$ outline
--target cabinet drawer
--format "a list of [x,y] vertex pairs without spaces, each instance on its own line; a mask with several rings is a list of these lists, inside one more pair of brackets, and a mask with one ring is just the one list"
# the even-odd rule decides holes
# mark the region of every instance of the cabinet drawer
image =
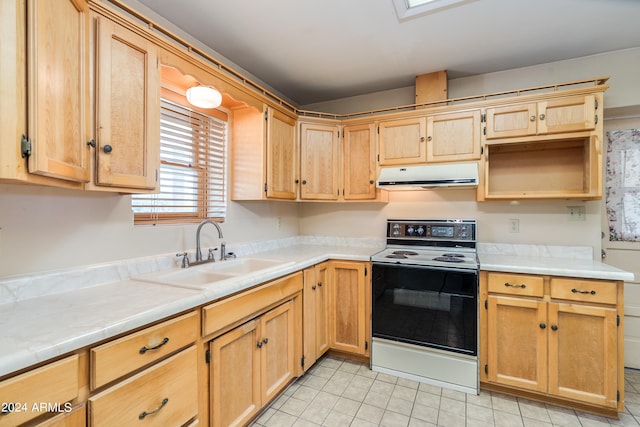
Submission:
[[[86,410],[86,406],[83,402],[83,404],[71,410],[71,412],[65,412],[37,424],[37,427],[86,427],[87,423]],[[69,410],[66,407],[65,410]]]
[[173,356],[94,396],[89,399],[89,425],[96,426],[134,425],[155,426],[178,426],[184,424],[193,417],[197,415],[197,371],[196,348],[193,346]]
[[78,379],[79,359],[77,354],[0,382],[0,404],[4,413],[0,415],[0,426],[13,426],[18,425],[43,414],[48,410],[40,406],[45,403],[49,408],[58,412],[66,410],[65,404],[78,396],[79,378]]
[[275,281],[268,284],[236,295],[219,301],[203,308],[203,335],[208,335],[220,330],[257,312],[279,301],[284,299],[302,289],[302,271]]
[[542,297],[544,290],[544,280],[542,276],[537,276],[516,274],[488,273],[488,291],[492,293],[500,293],[514,295],[527,296]]
[[138,332],[107,343],[91,349],[91,388],[95,389],[169,354],[196,341],[198,330],[197,312],[190,313],[148,328]]
[[616,304],[617,300],[617,287],[615,282],[583,279],[551,278],[551,290],[550,294],[551,298],[587,302],[610,304]]

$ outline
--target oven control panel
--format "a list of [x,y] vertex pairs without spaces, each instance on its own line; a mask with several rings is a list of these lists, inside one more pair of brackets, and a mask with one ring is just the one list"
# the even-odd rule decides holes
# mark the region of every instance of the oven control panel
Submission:
[[392,239],[399,239],[435,241],[439,240],[454,241],[464,241],[473,242],[477,239],[475,235],[476,225],[475,220],[387,220],[387,238]]

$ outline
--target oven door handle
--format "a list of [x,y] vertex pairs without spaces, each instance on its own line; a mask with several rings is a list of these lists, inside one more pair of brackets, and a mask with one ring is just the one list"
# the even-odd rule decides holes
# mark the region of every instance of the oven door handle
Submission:
[[372,267],[378,266],[381,267],[399,267],[416,269],[429,270],[434,270],[465,273],[474,274],[478,274],[478,268],[451,268],[436,266],[431,266],[411,264],[401,263],[394,263],[382,262],[372,261]]

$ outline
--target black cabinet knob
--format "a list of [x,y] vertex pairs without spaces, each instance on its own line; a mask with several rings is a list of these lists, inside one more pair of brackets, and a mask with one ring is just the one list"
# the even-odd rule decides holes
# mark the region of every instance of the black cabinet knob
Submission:
[[108,153],[107,154],[112,152],[113,150],[112,146],[107,144],[103,148],[104,153]]

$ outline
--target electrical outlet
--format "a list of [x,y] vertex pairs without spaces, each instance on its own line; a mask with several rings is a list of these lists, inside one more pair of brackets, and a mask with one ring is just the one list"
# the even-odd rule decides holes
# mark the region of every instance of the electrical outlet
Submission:
[[510,219],[509,222],[509,232],[512,233],[519,233],[519,219]]
[[585,221],[586,219],[586,214],[585,207],[583,206],[567,206],[567,216],[569,221]]

